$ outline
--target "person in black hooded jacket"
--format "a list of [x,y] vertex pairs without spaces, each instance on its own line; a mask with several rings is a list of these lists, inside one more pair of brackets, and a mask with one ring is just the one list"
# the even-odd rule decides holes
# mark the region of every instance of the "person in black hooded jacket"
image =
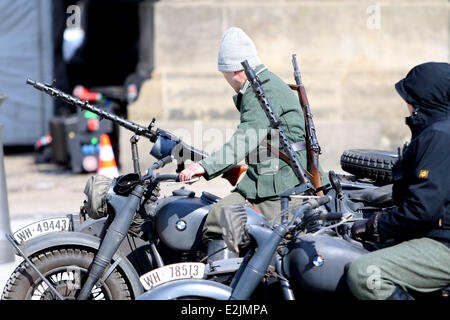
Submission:
[[399,244],[390,247],[374,251],[359,258],[352,263],[347,274],[347,282],[352,293],[359,299],[412,299],[411,292],[432,292],[450,285],[450,64],[446,63],[428,62],[415,67],[394,87],[406,102],[411,115],[406,118],[406,124],[410,127],[412,135],[410,143],[404,149],[393,169],[393,198],[395,206],[374,214],[367,220],[356,221],[352,228],[353,236],[358,239],[380,243],[390,239]]

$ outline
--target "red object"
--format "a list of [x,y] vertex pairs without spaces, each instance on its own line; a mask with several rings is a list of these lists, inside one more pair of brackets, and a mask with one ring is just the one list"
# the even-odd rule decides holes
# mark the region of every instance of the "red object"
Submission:
[[89,131],[95,131],[99,129],[99,123],[98,119],[92,118],[90,119],[88,119],[87,123],[87,127]]
[[82,163],[84,170],[88,172],[92,172],[98,169],[98,162],[97,157],[89,155],[84,158]]
[[259,213],[262,214],[262,212],[257,209],[253,206],[250,207]]
[[137,93],[137,87],[134,85],[129,85],[127,89],[128,93],[132,93],[133,94]]
[[100,101],[102,98],[102,94],[95,92],[93,92],[84,87],[80,85],[79,85],[74,88],[73,93],[75,96],[82,100],[93,101],[93,102]]
[[42,137],[37,141],[35,145],[35,149],[39,149],[46,146],[51,144],[52,140],[52,138],[50,134],[48,134]]

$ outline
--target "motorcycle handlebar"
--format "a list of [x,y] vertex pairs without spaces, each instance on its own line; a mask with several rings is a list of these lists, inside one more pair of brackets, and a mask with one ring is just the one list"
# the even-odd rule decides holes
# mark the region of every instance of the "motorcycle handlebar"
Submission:
[[318,198],[314,198],[307,201],[310,204],[311,208],[309,209],[314,209],[319,207],[331,201],[331,197],[329,196],[322,196]]
[[170,155],[160,160],[155,163],[155,168],[153,169],[158,169],[163,167],[167,164],[172,162],[174,158],[172,155]]
[[303,218],[303,212],[310,210],[315,209],[331,201],[331,197],[329,196],[322,196],[318,198],[312,198],[303,203],[300,207],[295,214],[293,219],[288,222],[288,228],[294,227],[294,226],[298,221],[296,222],[297,218]]
[[152,181],[157,182],[169,180],[174,180],[175,182],[179,182],[179,174],[164,174],[156,176],[154,180]]
[[343,213],[341,212],[332,212],[328,213],[319,215],[317,219],[322,220],[341,220],[343,216]]
[[162,159],[155,162],[148,170],[149,175],[151,173],[155,170],[159,169],[163,167],[167,164],[173,161],[173,159],[174,159],[172,155],[169,155]]
[[173,161],[173,159],[174,159],[172,155],[170,155],[156,162],[148,168],[147,173],[142,179],[142,180],[146,180],[152,177],[153,177],[153,171],[163,167],[167,164]]

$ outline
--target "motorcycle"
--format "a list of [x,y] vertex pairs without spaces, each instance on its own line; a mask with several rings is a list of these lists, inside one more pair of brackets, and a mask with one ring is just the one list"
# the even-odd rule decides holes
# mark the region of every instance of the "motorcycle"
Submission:
[[[28,80],[28,83],[48,94],[115,122],[136,134],[130,139],[134,172],[121,176],[103,185],[104,192],[99,200],[100,206],[94,210],[89,207],[89,200],[82,208],[79,215],[70,214],[64,217],[47,219],[33,223],[7,236],[16,253],[24,259],[10,277],[3,291],[2,299],[135,299],[149,290],[180,279],[209,277],[219,283],[228,283],[242,266],[245,259],[241,257],[204,263],[207,258],[206,249],[201,238],[201,230],[210,207],[221,198],[205,192],[198,198],[193,191],[182,189],[174,191],[171,197],[159,198],[160,183],[166,181],[177,182],[178,174],[155,174],[157,170],[173,160],[172,153],[182,154],[193,160],[207,156],[204,152],[187,145],[177,137],[161,129],[153,130],[154,121],[146,128],[104,111],[48,85]],[[389,188],[380,193],[380,188],[368,182],[362,182],[351,176],[341,176],[331,173],[332,186],[323,190],[333,199],[322,210],[333,212],[354,212],[354,218],[362,218],[374,210],[371,204],[380,206],[389,204]],[[158,159],[143,176],[140,171],[137,143],[142,135],[155,143],[150,153]],[[265,224],[262,215],[250,208],[245,208],[249,222],[255,224]],[[241,170],[237,168],[238,175],[227,177],[234,185]],[[181,160],[178,164],[178,172],[185,165]],[[329,222],[322,220],[323,226],[329,228]],[[92,180],[94,185],[103,181]],[[348,228],[347,224],[341,224],[341,228]]]
[[[156,162],[147,170],[147,174],[141,177],[136,172],[119,177],[112,182],[105,197],[108,205],[108,215],[99,219],[94,219],[87,216],[84,207],[79,216],[70,214],[65,217],[46,219],[36,222],[17,231],[12,235],[6,235],[16,251],[24,260],[12,274],[5,287],[2,299],[133,299],[142,295],[145,291],[182,278],[202,278],[206,276],[217,281],[224,281],[224,275],[228,275],[228,279],[237,271],[243,262],[244,258],[236,258],[205,263],[206,249],[200,236],[204,221],[211,205],[220,199],[204,192],[201,197],[195,197],[193,192],[183,189],[175,190],[173,196],[158,199],[155,192],[163,181],[178,181],[178,174],[155,174],[155,171],[174,159],[170,156]],[[267,224],[263,216],[251,208],[245,208],[246,213],[250,222],[256,225]],[[334,200],[342,206],[347,202],[335,196]]]
[[[363,245],[347,236],[343,236],[343,230],[338,227],[350,219],[348,214],[333,212],[317,212],[313,210],[333,200],[327,195],[320,197],[311,197],[299,206],[293,206],[281,212],[281,216],[291,213],[291,219],[274,220],[271,224],[267,221],[255,223],[249,219],[245,219],[246,212],[236,207],[229,207],[223,210],[221,220],[225,240],[230,250],[238,250],[244,241],[241,234],[246,233],[252,240],[240,266],[229,285],[210,280],[207,275],[202,279],[189,279],[174,281],[155,288],[138,297],[137,300],[170,300],[199,299],[232,300],[262,299],[267,301],[280,298],[287,300],[324,298],[328,296],[336,300],[354,299],[346,284],[346,273],[351,262],[374,249]],[[438,292],[424,294],[412,293],[415,298],[449,298],[450,285]],[[319,220],[330,220],[339,221],[331,227],[322,227],[317,230],[311,230],[310,225]],[[237,215],[243,215],[245,226],[232,223]]]

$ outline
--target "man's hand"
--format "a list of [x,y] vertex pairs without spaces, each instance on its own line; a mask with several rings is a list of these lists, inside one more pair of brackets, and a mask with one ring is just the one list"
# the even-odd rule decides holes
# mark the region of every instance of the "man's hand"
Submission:
[[356,220],[353,225],[351,229],[351,233],[353,238],[359,241],[362,241],[367,238],[367,219],[364,219],[360,220]]
[[381,216],[382,216],[387,213],[383,211],[380,211],[373,213],[373,215],[368,219],[367,224],[368,233],[371,241],[378,243],[385,241],[379,231],[378,226],[378,222]]
[[368,219],[358,220],[354,222],[351,231],[353,237],[357,240],[361,241],[365,240],[374,242],[378,243],[383,242],[384,239],[381,236],[378,229],[378,221],[382,215],[386,214],[386,212],[380,211],[375,213]]
[[193,163],[186,168],[180,173],[179,178],[180,181],[187,181],[193,178],[194,177],[198,177],[202,176],[205,172],[205,169],[201,165],[197,163]]

